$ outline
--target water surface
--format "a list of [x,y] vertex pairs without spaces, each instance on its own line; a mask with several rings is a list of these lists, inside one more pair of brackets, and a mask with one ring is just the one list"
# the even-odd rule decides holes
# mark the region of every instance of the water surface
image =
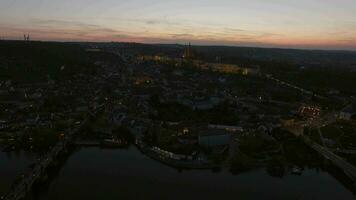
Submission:
[[5,193],[7,192],[11,189],[11,185],[21,173],[23,173],[33,162],[35,158],[34,154],[22,151],[14,152],[4,152],[0,151],[0,195]]
[[182,171],[166,166],[143,155],[135,147],[131,147],[127,150],[108,150],[97,148],[83,148],[71,155],[57,176],[51,182],[48,188],[41,191],[39,199],[64,200],[76,200],[80,199],[91,200],[101,199],[105,200],[124,199],[174,199],[180,200],[185,199],[225,199],[229,198],[254,200],[259,199],[299,199],[321,200],[341,199],[345,200],[354,199],[353,194],[335,179],[327,173],[311,169],[305,170],[302,176],[288,175],[281,178],[272,177],[263,169],[255,170],[237,175],[233,175],[228,171],[213,172],[209,170],[198,170]]

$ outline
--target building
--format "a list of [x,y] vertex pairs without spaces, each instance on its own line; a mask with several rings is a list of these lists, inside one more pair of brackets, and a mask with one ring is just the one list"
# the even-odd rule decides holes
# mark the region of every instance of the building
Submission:
[[298,112],[299,116],[304,117],[311,118],[315,118],[319,117],[321,113],[321,109],[320,108],[316,106],[311,106],[303,105],[299,107]]
[[201,132],[198,137],[198,141],[199,145],[203,146],[212,147],[217,146],[228,145],[230,141],[232,134],[229,132],[224,130],[218,129],[209,129],[207,130],[201,131]]
[[232,126],[222,125],[210,124],[209,123],[208,128],[217,129],[223,130],[231,132],[243,132],[243,128],[239,126]]
[[351,104],[347,106],[343,109],[341,110],[339,114],[339,118],[345,120],[350,120],[354,117],[356,116],[356,104],[354,103],[352,104]]
[[208,110],[213,108],[219,104],[220,102],[221,104],[222,99],[213,96],[209,97],[201,97],[197,96],[189,97],[184,96],[184,97],[179,96],[177,99],[177,100],[179,103],[189,107],[194,110]]

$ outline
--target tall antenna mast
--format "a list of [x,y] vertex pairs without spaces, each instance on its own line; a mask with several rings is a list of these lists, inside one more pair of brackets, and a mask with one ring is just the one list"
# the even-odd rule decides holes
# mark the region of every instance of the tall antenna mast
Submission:
[[30,41],[30,34],[26,34],[28,35],[24,34],[24,41]]

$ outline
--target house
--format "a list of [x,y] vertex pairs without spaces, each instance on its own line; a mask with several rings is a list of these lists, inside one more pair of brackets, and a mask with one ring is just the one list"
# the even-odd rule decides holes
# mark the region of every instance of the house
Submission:
[[115,125],[121,126],[123,121],[123,120],[127,118],[126,113],[120,112],[115,112],[115,110],[113,114],[112,118],[113,116],[113,121]]
[[234,126],[222,125],[210,124],[209,123],[208,128],[218,129],[225,130],[231,132],[243,132],[243,128],[239,126]]
[[178,96],[177,100],[179,103],[189,107],[192,109],[201,110],[208,110],[213,108],[221,102],[221,99],[217,97],[196,97],[198,96],[190,97],[184,97]]
[[206,100],[198,101],[195,102],[194,109],[203,110],[208,110],[213,108],[220,103],[220,99],[216,97],[211,97]]
[[303,117],[312,118],[319,117],[321,113],[321,109],[319,107],[315,106],[302,105],[301,107],[300,105],[298,112],[299,116]]
[[228,145],[230,141],[232,134],[229,132],[224,130],[218,129],[206,129],[208,130],[201,131],[199,135],[198,136],[198,141],[199,145],[204,146],[212,147],[217,146]]
[[88,112],[89,108],[88,110],[88,106],[84,105],[80,105],[82,106],[78,106],[76,109],[76,113],[77,112],[83,113]]
[[7,129],[9,127],[9,123],[5,120],[0,120],[0,130],[5,129]]
[[355,115],[356,117],[356,103],[352,103],[354,104],[351,104],[347,106],[343,109],[341,110],[339,114],[339,118],[345,120],[351,120]]
[[273,128],[272,129],[272,125],[260,125],[257,129],[257,131],[261,137],[265,140],[269,141],[273,141],[275,139],[269,134],[271,133]]

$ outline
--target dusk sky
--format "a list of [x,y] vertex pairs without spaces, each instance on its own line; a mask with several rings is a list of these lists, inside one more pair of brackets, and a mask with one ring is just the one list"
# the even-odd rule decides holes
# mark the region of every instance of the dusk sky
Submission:
[[0,36],[9,39],[21,39],[24,33],[29,33],[32,40],[79,41],[120,41],[154,43],[185,43],[190,41],[194,44],[275,47],[334,49],[351,49],[356,50],[356,0],[129,0],[8,0],[0,0]]

